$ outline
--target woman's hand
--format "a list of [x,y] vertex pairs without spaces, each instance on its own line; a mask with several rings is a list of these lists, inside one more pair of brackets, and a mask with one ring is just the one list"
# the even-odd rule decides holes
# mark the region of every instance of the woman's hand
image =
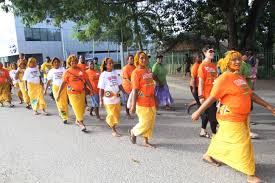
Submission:
[[60,97],[60,93],[59,92],[56,98],[56,101],[59,101]]
[[45,97],[47,94],[47,89],[45,89],[44,94]]
[[100,99],[100,107],[102,107],[103,109],[104,105],[103,99]]
[[191,119],[192,117],[192,121],[197,121],[198,120],[200,116],[199,112],[195,111],[192,115]]
[[134,105],[132,105],[130,109],[130,113],[134,114],[136,111],[136,106]]

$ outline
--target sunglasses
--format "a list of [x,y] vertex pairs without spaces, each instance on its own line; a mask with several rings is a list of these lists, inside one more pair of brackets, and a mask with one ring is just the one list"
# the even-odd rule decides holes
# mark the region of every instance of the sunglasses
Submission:
[[211,53],[215,53],[215,51],[211,49],[207,52]]

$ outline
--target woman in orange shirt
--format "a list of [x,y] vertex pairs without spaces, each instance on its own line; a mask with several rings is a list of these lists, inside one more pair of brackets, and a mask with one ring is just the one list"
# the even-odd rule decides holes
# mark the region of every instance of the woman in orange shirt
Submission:
[[99,113],[99,89],[97,88],[99,80],[100,74],[100,72],[99,71],[95,69],[95,65],[93,61],[89,61],[91,62],[88,62],[89,69],[86,70],[86,73],[91,84],[93,88],[92,87],[93,93],[93,95],[87,95],[86,98],[87,104],[89,108],[90,106],[90,115],[92,115],[93,110],[95,111],[97,119],[101,120]]
[[128,59],[128,63],[127,65],[123,67],[122,72],[122,85],[124,89],[127,94],[128,95],[124,95],[126,107],[126,115],[128,119],[132,119],[131,115],[130,114],[128,107],[127,109],[127,104],[129,96],[132,90],[131,77],[132,72],[135,70],[134,61],[134,57],[133,55],[129,55],[127,61]]
[[153,73],[147,68],[148,62],[148,58],[145,53],[141,51],[136,54],[134,60],[135,58],[135,64],[137,68],[133,72],[131,77],[133,92],[130,112],[132,113],[136,112],[139,119],[139,123],[135,125],[132,129],[129,129],[130,140],[134,145],[136,142],[136,136],[142,135],[144,138],[144,147],[155,147],[147,141],[152,138],[155,121],[156,111],[155,85],[153,78]]
[[210,95],[197,111],[193,113],[192,118],[194,120],[198,120],[199,116],[208,108],[212,106],[217,101],[221,101],[217,113],[217,117],[220,126],[218,132],[213,138],[207,152],[203,157],[203,160],[217,166],[221,165],[218,161],[226,164],[231,167],[246,174],[248,183],[258,183],[263,182],[255,174],[255,164],[253,148],[249,133],[249,127],[247,123],[247,119],[250,112],[251,100],[256,103],[262,106],[273,113],[275,116],[275,108],[255,94],[248,85],[245,79],[240,75],[241,55],[238,51],[230,51],[223,60],[224,64],[227,68],[227,71],[217,78],[211,91]]
[[[198,95],[201,104],[208,98],[212,89],[214,81],[217,77],[217,70],[216,66],[212,61],[214,58],[215,51],[214,50],[210,45],[206,45],[203,49],[202,51],[205,57],[201,64],[200,65],[198,71],[199,82],[198,89]],[[206,115],[202,118],[206,119],[202,121],[200,136],[201,137],[211,138],[211,135],[206,131],[207,123],[209,120],[212,133],[212,134],[216,134],[216,128],[218,123],[216,117],[216,111],[217,109],[215,104],[214,104],[206,110],[202,115]]]
[[76,117],[76,122],[74,123],[80,127],[81,131],[86,131],[86,128],[84,124],[85,102],[85,85],[87,84],[88,86],[91,90],[91,95],[93,94],[92,92],[93,88],[90,82],[89,82],[87,74],[81,69],[77,66],[78,61],[76,56],[74,55],[70,55],[67,59],[67,65],[70,68],[66,70],[63,76],[62,82],[57,95],[56,100],[57,101],[59,101],[59,99],[64,88],[67,87],[67,91],[69,100],[71,105],[72,105],[73,110]]
[[10,108],[15,106],[11,103],[12,98],[11,97],[11,91],[10,86],[13,86],[12,81],[9,75],[9,71],[8,70],[3,68],[3,64],[4,63],[0,62],[0,103],[3,107],[3,103],[5,102],[9,103]]
[[79,56],[79,61],[77,66],[85,72],[87,69],[87,65],[85,59],[86,58],[82,55]]
[[201,63],[201,55],[199,53],[195,53],[197,54],[194,54],[194,59],[195,63],[192,66],[191,71],[191,75],[190,84],[189,82],[191,92],[195,100],[190,102],[188,105],[187,109],[188,115],[190,112],[190,108],[197,104],[197,105],[201,105],[200,104],[198,96],[198,83],[199,85],[198,70],[199,66]]

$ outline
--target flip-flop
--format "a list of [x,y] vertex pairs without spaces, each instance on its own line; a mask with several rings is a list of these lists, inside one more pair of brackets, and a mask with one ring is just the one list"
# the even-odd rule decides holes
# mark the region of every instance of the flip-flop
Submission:
[[16,107],[12,104],[10,104],[9,107],[11,108]]

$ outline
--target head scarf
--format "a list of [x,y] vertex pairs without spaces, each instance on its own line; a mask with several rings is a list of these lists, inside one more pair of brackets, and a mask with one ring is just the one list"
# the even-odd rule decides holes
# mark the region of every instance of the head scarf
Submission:
[[37,64],[37,60],[33,57],[30,57],[28,60],[27,67],[30,67],[30,64],[33,63],[33,64]]
[[136,68],[139,64],[139,58],[140,54],[144,54],[148,60],[147,54],[146,56],[145,52],[141,51],[138,51],[135,55],[134,60],[134,64]]
[[75,60],[78,62],[78,60],[76,56],[77,55],[72,54],[71,56],[70,54],[66,61],[67,68],[71,67],[71,63],[74,59]]
[[226,52],[225,57],[226,58],[223,58],[220,64],[220,67],[222,72],[226,71],[226,70],[229,66],[230,62],[233,58],[238,57],[241,59],[241,55],[242,56],[240,52],[233,50]]

